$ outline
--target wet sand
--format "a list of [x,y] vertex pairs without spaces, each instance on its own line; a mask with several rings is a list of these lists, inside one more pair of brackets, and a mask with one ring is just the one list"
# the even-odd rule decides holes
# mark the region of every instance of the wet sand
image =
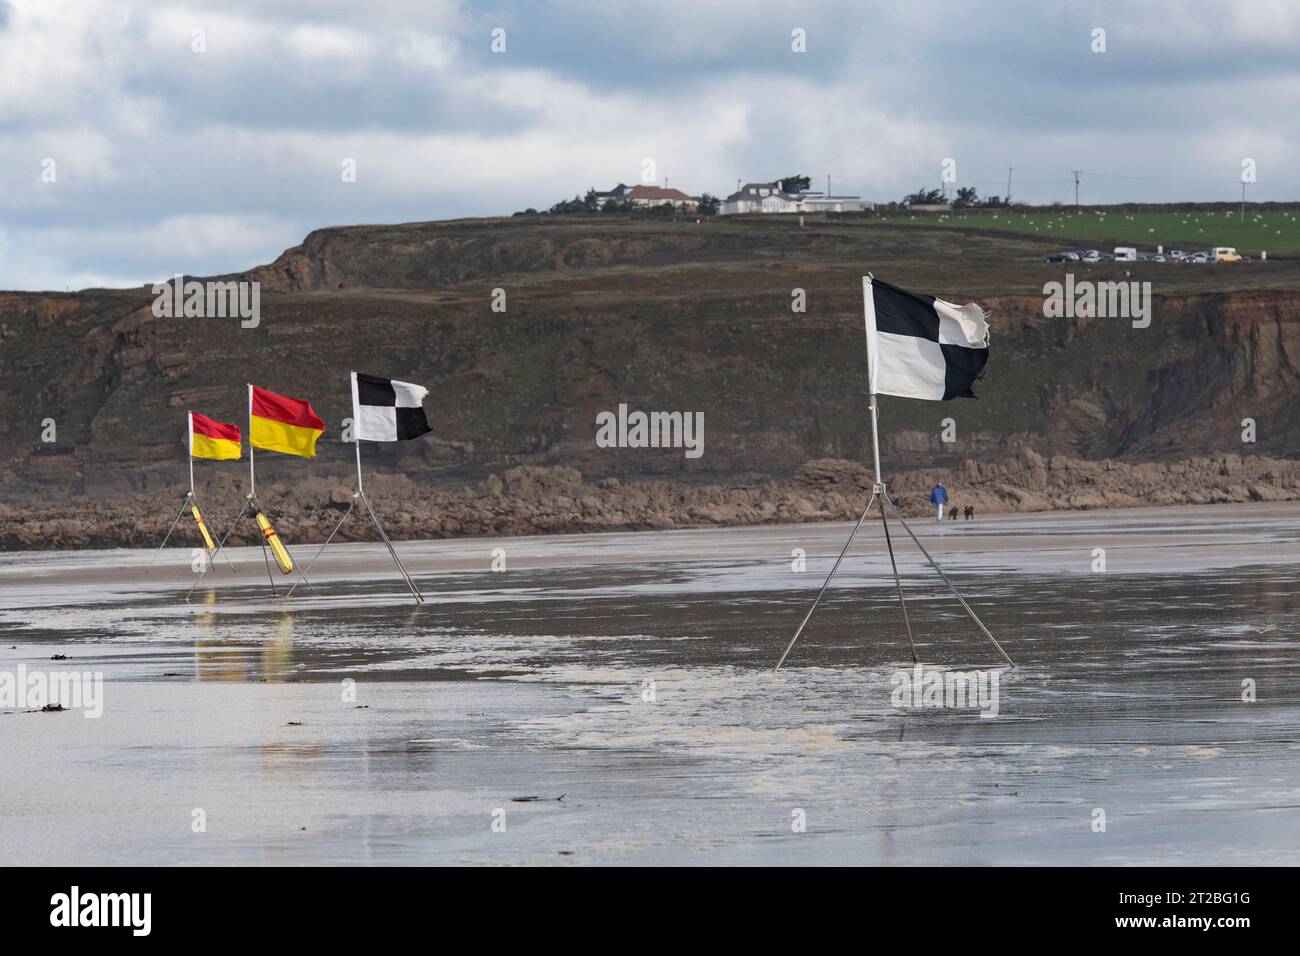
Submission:
[[[849,531],[845,524],[397,544],[429,601],[414,608],[380,545],[331,545],[310,574],[318,595],[272,598],[259,550],[238,548],[186,605],[190,552],[169,549],[146,576],[151,551],[0,554],[0,670],[98,670],[106,678],[104,715],[0,713],[7,771],[0,780],[0,863],[558,863],[1086,863],[1300,863],[1300,694],[1296,693],[1300,505],[1239,505],[999,517],[951,524],[911,523],[1020,666],[1000,672],[1000,714],[988,720],[969,710],[902,710],[890,704],[891,676],[911,663],[877,519],[868,525],[783,672],[770,672]],[[993,667],[999,659],[896,528],[895,537],[921,660],[949,668]],[[1240,700],[1245,678],[1256,682],[1257,702]],[[495,548],[504,549],[506,571],[489,570]],[[792,832],[793,811],[805,812],[807,832]],[[1093,832],[1094,810],[1106,811],[1106,832]],[[806,551],[806,571],[792,569],[795,548]],[[205,833],[191,828],[197,808],[207,816]],[[1094,571],[1095,548],[1105,549],[1106,571]]]

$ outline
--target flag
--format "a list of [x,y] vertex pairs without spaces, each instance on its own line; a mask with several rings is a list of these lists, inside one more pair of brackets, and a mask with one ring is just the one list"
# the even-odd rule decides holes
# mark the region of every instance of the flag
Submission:
[[988,358],[989,327],[983,309],[976,303],[961,306],[926,295],[910,292],[864,276],[864,301],[868,355],[869,390],[873,393],[932,400],[947,400],[959,397],[974,397],[970,387],[981,375]]
[[308,401],[290,398],[250,385],[250,446],[308,458],[315,457],[315,443],[324,430],[324,423],[313,411]]
[[241,433],[239,428],[232,424],[218,422],[201,414],[190,412],[189,417],[189,453],[191,457],[222,460],[237,459],[241,458]]
[[432,431],[422,408],[422,401],[428,393],[427,389],[419,385],[353,372],[352,377],[353,415],[354,440],[383,442],[409,440]]

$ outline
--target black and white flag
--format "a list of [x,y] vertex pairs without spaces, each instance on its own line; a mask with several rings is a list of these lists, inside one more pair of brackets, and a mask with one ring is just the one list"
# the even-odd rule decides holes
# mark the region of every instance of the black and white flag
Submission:
[[353,405],[353,434],[356,441],[388,442],[413,439],[431,431],[422,407],[423,398],[428,394],[427,389],[418,385],[360,373],[353,372],[351,376]]
[[988,359],[989,329],[984,310],[976,303],[960,306],[926,295],[909,292],[868,276],[863,279],[870,393],[939,401],[974,396],[970,387],[981,374]]

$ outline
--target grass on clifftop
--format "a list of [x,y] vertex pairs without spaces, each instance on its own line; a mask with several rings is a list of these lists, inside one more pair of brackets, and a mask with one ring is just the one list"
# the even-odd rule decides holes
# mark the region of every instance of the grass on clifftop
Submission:
[[1076,249],[1084,242],[1106,255],[1117,245],[1135,246],[1142,254],[1154,254],[1158,245],[1163,245],[1166,254],[1173,248],[1188,252],[1207,250],[1216,246],[1234,246],[1242,256],[1258,257],[1263,250],[1271,254],[1300,252],[1300,208],[1253,210],[1247,205],[1244,225],[1237,210],[1142,212],[1138,211],[1085,209],[1078,211],[1062,207],[954,210],[947,214],[928,213],[882,212],[882,218],[894,223],[1001,231],[1045,238],[1059,237],[1061,250]]

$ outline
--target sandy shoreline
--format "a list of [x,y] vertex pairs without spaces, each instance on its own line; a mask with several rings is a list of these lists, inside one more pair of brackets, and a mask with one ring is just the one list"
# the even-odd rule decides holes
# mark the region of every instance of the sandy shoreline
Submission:
[[[1107,548],[1108,572],[1121,574],[1134,567],[1196,569],[1300,561],[1297,543],[1271,533],[1275,524],[1300,518],[1300,502],[1210,505],[1002,515],[939,524],[929,517],[908,519],[927,549],[955,568],[971,572],[998,567],[1000,560],[1035,553],[1041,572],[1090,570],[1094,548]],[[488,572],[503,556],[507,572],[609,566],[757,560],[791,563],[794,548],[802,549],[811,563],[837,554],[852,527],[851,521],[716,529],[700,528],[657,533],[614,532],[394,542],[401,558],[415,577]],[[191,547],[167,548],[154,562],[154,549],[81,549],[63,552],[0,552],[0,606],[9,606],[24,593],[103,587],[129,594],[190,588],[195,581]],[[398,581],[390,556],[380,543],[340,542],[326,547],[290,543],[295,558],[316,584],[342,583],[352,580]],[[228,548],[235,572],[221,559],[208,571],[198,592],[266,591],[268,579],[261,550],[254,545]],[[854,543],[853,553],[883,561],[887,552],[875,511]],[[901,556],[919,553],[895,523],[895,546]],[[282,589],[287,579],[276,571],[274,581]],[[293,600],[309,599],[300,587]]]
[[[367,493],[392,539],[406,541],[722,527],[745,527],[857,520],[873,482],[864,465],[833,458],[806,462],[790,480],[728,485],[649,480],[624,483],[611,479],[588,481],[575,469],[525,466],[489,476],[476,488],[437,489],[399,474],[376,474],[367,478]],[[1300,500],[1300,461],[1233,455],[1159,463],[1130,463],[1043,457],[1026,448],[1015,458],[1000,462],[966,461],[956,468],[901,472],[889,480],[890,495],[906,517],[921,519],[934,515],[927,496],[935,480],[945,482],[953,509],[973,508],[977,520],[991,515]],[[166,494],[104,498],[73,498],[0,504],[0,551],[157,547],[183,499],[185,488]],[[259,501],[284,541],[302,546],[325,541],[351,502],[348,479],[311,478],[292,486],[259,483]],[[225,474],[197,490],[214,534],[224,535],[245,497],[238,479]],[[338,531],[338,541],[375,540],[374,528],[356,512]],[[256,544],[259,540],[253,521],[245,518],[230,540],[235,544]],[[199,539],[187,512],[178,526],[179,542],[192,548]]]

